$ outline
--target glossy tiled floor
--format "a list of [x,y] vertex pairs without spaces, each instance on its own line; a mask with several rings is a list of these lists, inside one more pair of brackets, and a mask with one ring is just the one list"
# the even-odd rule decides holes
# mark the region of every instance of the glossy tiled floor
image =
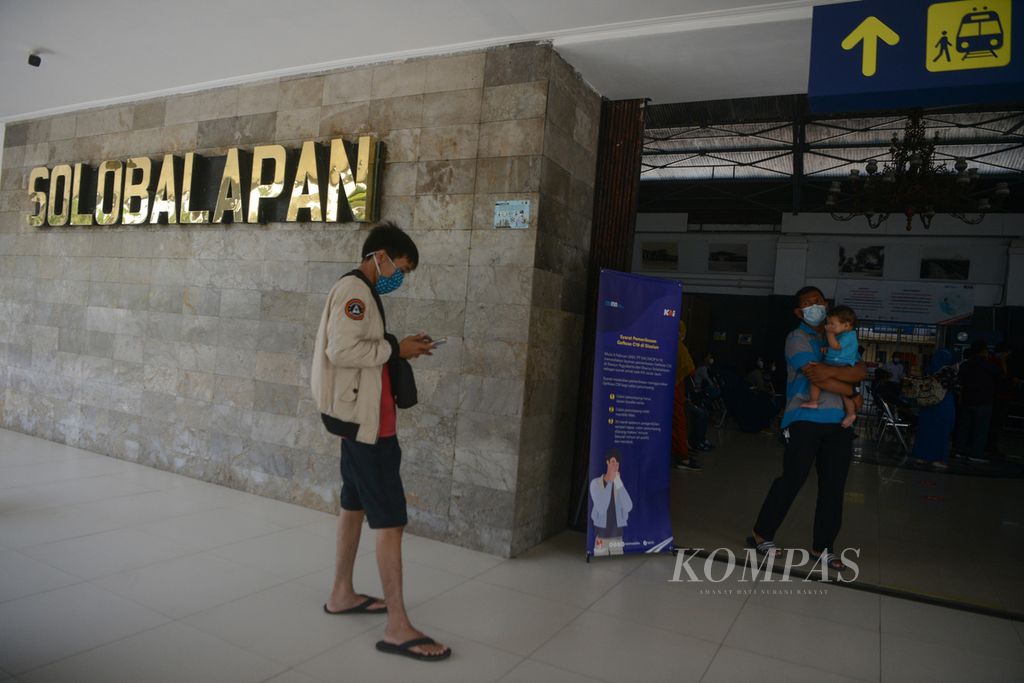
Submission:
[[[860,582],[1024,615],[1024,479],[963,475],[882,465],[854,460],[847,483],[843,527],[836,544],[840,548],[860,548]],[[672,504],[675,540],[681,546],[711,549],[725,547],[740,551],[773,479],[781,473],[782,448],[774,436],[722,430],[712,436],[719,447],[706,457],[702,473],[679,472],[673,479]],[[813,471],[790,511],[775,540],[785,547],[809,549],[817,484]],[[856,452],[873,447],[863,437],[854,442]]]
[[[382,629],[382,617],[329,617],[320,611],[331,576],[334,520],[331,516],[0,430],[0,681],[98,683],[273,681],[277,683],[404,681],[484,682],[630,681],[1011,681],[1024,679],[1024,625],[832,586],[814,587],[818,594],[778,594],[730,579],[720,584],[670,583],[674,565],[672,556],[612,558],[583,562],[581,535],[568,532],[511,561],[411,536],[405,543],[407,596],[415,624],[453,646],[455,655],[444,663],[420,663],[379,654],[372,648]],[[357,560],[357,589],[379,592],[371,544]]]

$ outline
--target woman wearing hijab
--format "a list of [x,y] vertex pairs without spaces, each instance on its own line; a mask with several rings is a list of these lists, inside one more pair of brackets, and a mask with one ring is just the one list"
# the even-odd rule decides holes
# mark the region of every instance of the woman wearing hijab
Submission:
[[951,351],[941,348],[932,357],[927,369],[928,375],[938,380],[946,391],[943,401],[933,406],[923,407],[919,410],[916,439],[913,447],[912,456],[918,464],[929,464],[937,469],[947,469],[950,450],[952,432],[956,421],[955,392],[957,375]]
[[686,380],[695,370],[695,364],[685,344],[686,326],[684,322],[680,320],[675,383],[672,437],[672,465],[678,469],[700,470],[701,466],[695,457],[690,456],[688,440],[686,410]]

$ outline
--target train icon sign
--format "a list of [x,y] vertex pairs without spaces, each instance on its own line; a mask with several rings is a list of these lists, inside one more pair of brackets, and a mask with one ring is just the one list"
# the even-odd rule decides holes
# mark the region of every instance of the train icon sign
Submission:
[[1011,18],[1012,0],[958,0],[933,4],[928,7],[925,65],[929,72],[939,72],[994,68],[1010,64],[1012,23]]
[[1019,102],[1024,88],[1024,0],[863,0],[815,5],[813,11],[808,99],[812,113],[845,113],[921,107],[940,107]]

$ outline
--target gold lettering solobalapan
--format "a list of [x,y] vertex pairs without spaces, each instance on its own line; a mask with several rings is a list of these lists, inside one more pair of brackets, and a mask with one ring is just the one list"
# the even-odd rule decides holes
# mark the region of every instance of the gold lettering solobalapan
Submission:
[[340,138],[324,144],[306,140],[300,150],[290,151],[279,145],[258,145],[250,152],[231,147],[223,158],[205,158],[190,151],[182,157],[169,153],[158,159],[137,156],[122,160],[104,160],[95,167],[82,163],[33,168],[29,175],[28,196],[31,208],[27,216],[28,225],[41,228],[66,226],[230,223],[376,221],[379,191],[381,142],[371,136],[362,136],[351,148]]

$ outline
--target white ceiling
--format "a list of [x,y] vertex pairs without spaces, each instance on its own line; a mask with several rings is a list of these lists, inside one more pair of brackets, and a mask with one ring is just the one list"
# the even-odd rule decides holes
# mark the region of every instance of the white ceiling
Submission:
[[[811,6],[838,0],[791,0],[769,3],[758,0],[382,0],[366,3],[337,0],[300,0],[294,3],[247,0],[0,0],[0,121],[273,76],[429,54],[437,54],[525,40],[548,40],[601,94],[613,99],[648,97],[659,103],[803,92],[807,83]],[[35,69],[26,63],[30,52],[42,54],[42,66]]]

